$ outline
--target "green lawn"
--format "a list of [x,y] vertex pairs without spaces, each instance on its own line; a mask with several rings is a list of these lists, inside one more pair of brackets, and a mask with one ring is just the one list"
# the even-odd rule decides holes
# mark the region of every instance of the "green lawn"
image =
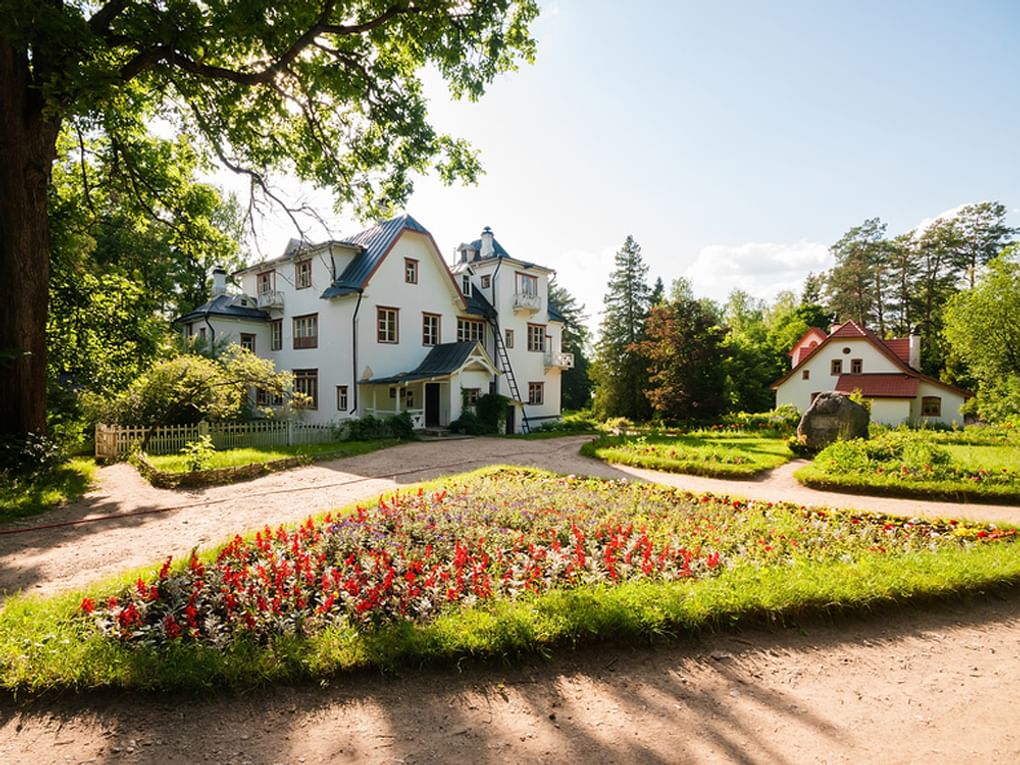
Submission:
[[[321,460],[361,455],[400,443],[399,439],[392,438],[361,441],[351,441],[265,448],[248,448],[217,451],[211,455],[208,469],[235,467],[268,462],[298,456],[304,456],[314,460]],[[147,460],[158,470],[173,473],[184,473],[189,472],[184,455],[150,455]]]
[[781,465],[793,458],[785,438],[740,432],[719,433],[708,431],[698,431],[680,435],[606,436],[582,447],[581,453],[613,463],[655,470],[734,479],[750,478]]
[[75,458],[57,467],[30,483],[20,482],[11,483],[0,479],[0,523],[44,512],[76,499],[88,491],[94,481],[96,465],[93,459]]
[[379,500],[286,527],[250,534],[182,561],[159,563],[78,592],[47,598],[20,596],[9,599],[0,613],[0,686],[15,692],[104,687],[169,688],[244,686],[329,676],[363,667],[413,667],[471,656],[506,658],[599,640],[656,640],[701,629],[833,611],[887,607],[917,598],[947,597],[984,588],[1020,583],[1020,530],[952,520],[926,521],[688,494],[653,484],[568,477],[523,468],[491,468],[383,495]]
[[797,471],[796,478],[810,487],[856,493],[957,501],[979,501],[1014,504],[1020,502],[1020,446],[1015,437],[994,443],[976,442],[977,438],[969,433],[931,433],[924,431],[881,431],[869,441],[837,442],[819,453],[810,465]]

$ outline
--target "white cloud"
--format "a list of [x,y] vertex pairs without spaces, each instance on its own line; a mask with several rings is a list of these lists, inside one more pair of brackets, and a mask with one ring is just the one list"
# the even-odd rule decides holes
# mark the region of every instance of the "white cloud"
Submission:
[[825,244],[804,240],[792,243],[749,242],[737,245],[708,245],[699,251],[693,263],[684,271],[684,276],[691,282],[695,295],[722,301],[733,289],[741,289],[758,298],[769,300],[783,290],[799,291],[806,276],[811,272],[817,273],[831,267],[832,259]]
[[978,203],[970,202],[966,202],[955,207],[944,211],[932,217],[928,217],[921,220],[914,229],[915,238],[921,234],[936,221],[949,219],[954,217],[960,213],[967,206]]

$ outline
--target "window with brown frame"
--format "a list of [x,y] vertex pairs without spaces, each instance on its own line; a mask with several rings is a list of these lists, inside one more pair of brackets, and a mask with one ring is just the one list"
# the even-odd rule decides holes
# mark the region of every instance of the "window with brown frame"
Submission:
[[302,289],[312,287],[312,264],[311,260],[303,260],[295,263],[295,289]]
[[261,389],[256,389],[256,406],[282,406],[283,402],[282,396],[273,394]]
[[277,351],[282,350],[283,344],[283,320],[281,319],[271,320],[270,326],[271,334],[271,342],[270,351]]
[[480,397],[480,388],[465,388],[463,391],[464,401],[465,405],[474,406],[476,405]]
[[336,385],[336,394],[337,410],[345,412],[348,410],[348,385]]
[[545,325],[528,324],[527,329],[528,336],[527,339],[527,350],[533,352],[544,352],[546,347],[546,329]]
[[491,275],[484,275],[480,277],[480,284],[483,289],[488,289],[491,285]]
[[294,378],[294,391],[308,396],[311,402],[308,408],[318,410],[318,369],[296,369],[292,370]]
[[240,346],[254,354],[256,351],[256,335],[251,333],[240,333]]
[[538,297],[538,277],[533,275],[517,272],[517,293],[534,297]]
[[478,320],[462,318],[458,318],[457,331],[457,342],[482,342],[484,334],[484,323]]
[[921,415],[925,417],[941,417],[941,397],[935,396],[923,396],[921,403]]
[[863,359],[851,359],[851,374],[862,374],[863,370]]
[[399,328],[398,324],[399,314],[399,309],[386,307],[377,307],[377,341],[380,343],[397,344],[399,341]]
[[422,342],[423,346],[434,346],[439,344],[440,336],[440,314],[423,313],[422,334]]
[[293,318],[293,349],[304,349],[317,348],[317,314],[310,314]]
[[418,261],[410,258],[404,258],[405,278],[405,282],[411,284],[418,284]]
[[802,379],[805,380],[809,380],[810,378],[810,370],[805,368],[802,372]]
[[507,349],[514,349],[514,329],[505,329],[505,345]]
[[544,403],[544,382],[528,382],[528,401],[529,405],[540,405]]
[[275,271],[271,270],[257,274],[257,295],[263,295],[275,291]]
[[842,359],[835,359],[831,361],[830,370],[830,374],[833,376],[838,376],[842,374]]

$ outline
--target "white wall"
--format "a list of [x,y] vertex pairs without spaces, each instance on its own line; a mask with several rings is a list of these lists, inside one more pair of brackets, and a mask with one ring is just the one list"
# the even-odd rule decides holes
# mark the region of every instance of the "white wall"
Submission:
[[894,426],[907,423],[911,420],[911,409],[912,399],[875,398],[869,399],[871,406],[871,421]]
[[[964,403],[964,398],[959,394],[923,380],[919,386],[917,397],[913,403],[912,410],[912,418],[918,422],[938,422],[948,425],[957,424],[963,426],[964,418],[960,410]],[[941,417],[921,417],[921,410],[922,398],[926,396],[937,396],[941,398]]]
[[[827,345],[822,351],[818,352],[776,390],[776,406],[791,404],[803,413],[809,407],[813,393],[832,391],[840,375],[831,375],[831,360],[842,359],[842,374],[851,374],[851,359],[862,359],[862,373],[893,373],[903,371],[864,338],[838,338]],[[809,370],[809,380],[803,379],[803,370]],[[850,353],[844,353],[843,348],[848,348]]]

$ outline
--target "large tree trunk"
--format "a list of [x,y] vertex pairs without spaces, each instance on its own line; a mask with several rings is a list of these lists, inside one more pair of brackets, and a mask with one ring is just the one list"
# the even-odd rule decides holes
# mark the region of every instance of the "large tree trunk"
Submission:
[[0,435],[23,435],[30,432],[44,432],[46,427],[46,346],[45,333],[48,307],[49,241],[47,194],[54,159],[59,120],[44,117],[41,95],[32,83],[27,54],[0,37],[0,282],[5,292],[0,302]]

